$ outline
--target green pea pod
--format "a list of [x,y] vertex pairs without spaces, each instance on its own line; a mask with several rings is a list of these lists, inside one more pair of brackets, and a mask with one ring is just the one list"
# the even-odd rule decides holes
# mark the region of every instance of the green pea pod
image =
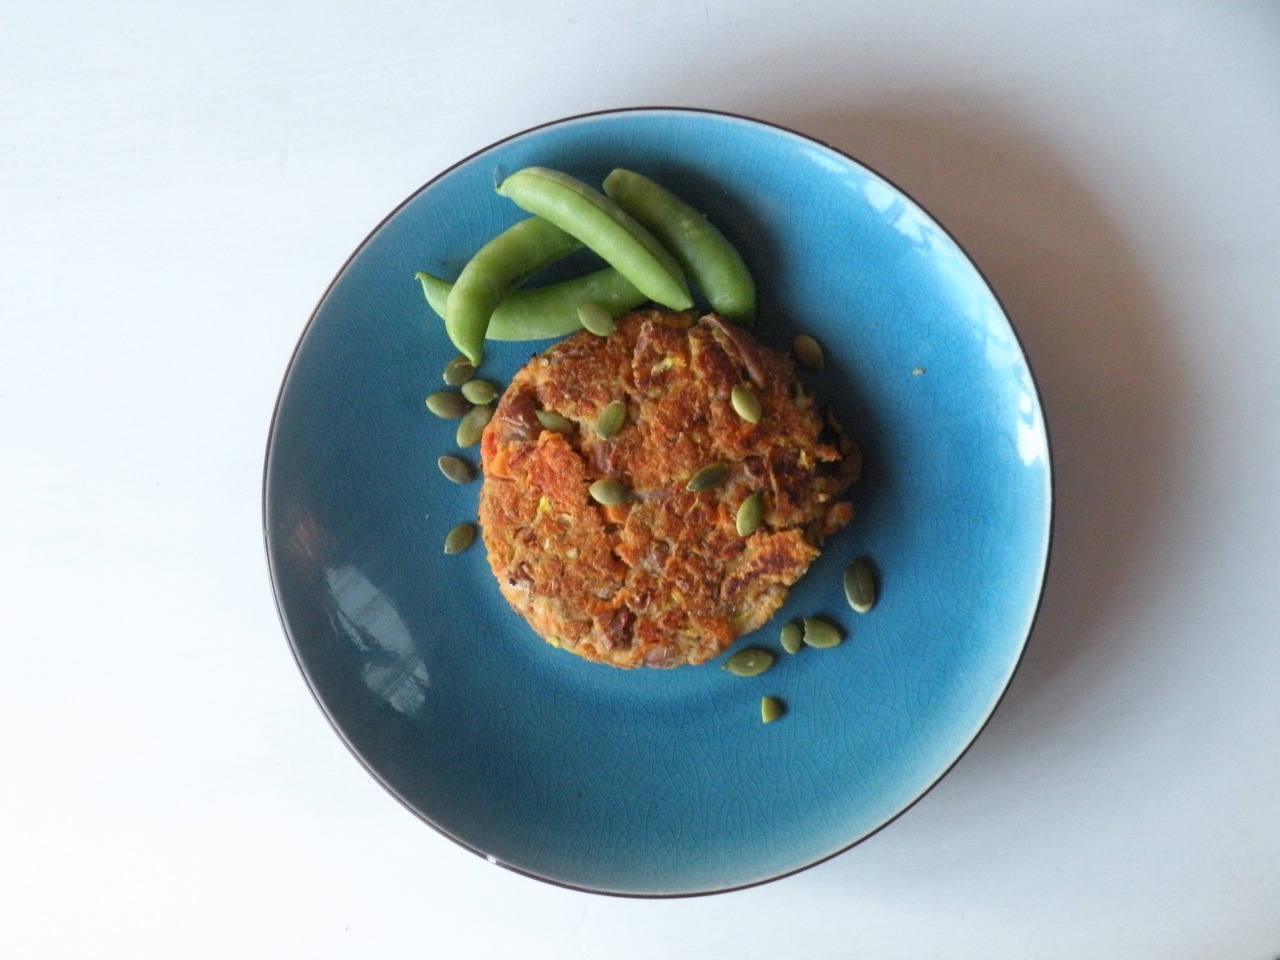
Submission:
[[497,188],[498,193],[512,200],[524,210],[547,219],[580,240],[631,281],[646,297],[672,309],[683,310],[693,306],[683,272],[675,259],[653,235],[603,193],[560,171],[535,166],[525,168],[506,177]]
[[614,169],[603,182],[605,193],[653,234],[670,250],[693,283],[701,289],[714,311],[728,320],[748,328],[754,325],[756,304],[755,284],[740,254],[705,216],[665,188],[639,173],[623,169]]
[[446,331],[456,347],[476,366],[480,365],[483,354],[483,343],[495,308],[513,290],[535,273],[581,247],[581,242],[546,219],[535,216],[519,222],[496,236],[483,246],[464,267],[448,296],[444,313]]
[[[555,284],[516,290],[500,303],[492,313],[486,335],[488,339],[500,341],[522,341],[554,338],[578,331],[582,328],[578,315],[578,307],[587,302],[598,303],[615,316],[639,306],[648,299],[614,268],[606,268]],[[415,274],[419,281],[429,306],[443,318],[452,283],[425,272]]]

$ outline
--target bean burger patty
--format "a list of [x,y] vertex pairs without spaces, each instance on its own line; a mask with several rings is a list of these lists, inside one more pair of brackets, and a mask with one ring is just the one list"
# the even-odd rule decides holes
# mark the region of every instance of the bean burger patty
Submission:
[[[505,598],[545,640],[588,659],[620,667],[696,665],[718,655],[738,637],[765,624],[818,554],[823,540],[850,522],[853,507],[839,498],[860,473],[861,455],[833,420],[820,414],[796,376],[791,360],[716,316],[648,309],[623,316],[608,338],[579,332],[534,358],[513,378],[484,433],[481,450],[484,476],[479,515],[491,567]],[[742,502],[758,491],[763,504],[762,522],[754,532],[741,536],[736,520]],[[606,406],[620,399],[628,411],[621,430],[606,440],[597,434],[597,420]],[[760,422],[751,424],[731,404],[731,393],[741,384],[760,400]],[[602,478],[616,479],[629,493],[625,502],[604,506],[589,491]],[[715,462],[727,465],[723,482],[696,492],[686,488],[694,474]]]

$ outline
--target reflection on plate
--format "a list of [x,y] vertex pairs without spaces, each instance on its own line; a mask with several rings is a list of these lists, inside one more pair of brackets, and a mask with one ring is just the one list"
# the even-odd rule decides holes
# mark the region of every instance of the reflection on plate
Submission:
[[[342,267],[308,324],[284,381],[269,442],[264,502],[269,565],[285,630],[306,680],[335,729],[370,772],[412,811],[451,838],[502,865],[535,877],[588,890],[633,895],[685,895],[731,889],[787,875],[850,847],[908,808],[954,764],[992,713],[1020,657],[1039,601],[1047,558],[1051,513],[1050,463],[1037,392],[1018,341],[989,286],[949,235],[897,188],[848,156],[788,130],[730,115],[661,107],[571,117],[503,140],[434,178],[384,221]],[[441,477],[434,460],[453,449],[454,424],[434,419],[422,406],[455,351],[423,299],[414,271],[454,278],[471,252],[524,214],[493,191],[496,179],[531,163],[555,167],[597,183],[616,165],[644,171],[699,206],[743,252],[760,288],[759,338],[783,350],[799,330],[815,334],[827,345],[827,366],[804,379],[862,446],[867,466],[853,492],[856,520],[832,541],[771,624],[736,643],[778,647],[778,630],[788,619],[817,614],[841,622],[849,638],[836,649],[785,655],[763,676],[738,679],[713,664],[670,670],[622,671],[581,661],[540,641],[502,600],[479,545],[450,557],[440,547],[450,527],[475,517],[478,483],[458,487]],[[842,568],[857,554],[874,557],[883,577],[880,603],[866,616],[848,609],[841,586]],[[487,348],[484,376],[504,383],[540,344],[494,343]],[[782,697],[790,711],[766,727],[758,718],[762,695]]]

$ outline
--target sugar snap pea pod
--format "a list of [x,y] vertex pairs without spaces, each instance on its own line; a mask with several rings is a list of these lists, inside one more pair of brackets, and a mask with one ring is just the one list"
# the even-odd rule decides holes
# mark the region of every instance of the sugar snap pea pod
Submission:
[[756,298],[754,281],[739,252],[707,218],[683,200],[645,176],[630,170],[614,169],[603,182],[604,192],[653,234],[671,251],[691,281],[703,292],[714,311],[726,319],[745,327],[754,326]]
[[[554,338],[581,330],[578,307],[587,302],[598,303],[615,316],[639,306],[648,299],[614,268],[606,268],[559,283],[516,290],[500,303],[492,314],[486,335],[488,339],[500,341],[522,341]],[[453,284],[423,271],[415,275],[420,282],[428,305],[444,319],[447,299]]]
[[477,367],[481,363],[485,336],[495,308],[513,290],[538,271],[581,247],[581,242],[546,219],[535,216],[521,221],[494,237],[479,250],[464,267],[449,293],[444,314],[446,331],[457,348]]
[[579,239],[632,282],[646,297],[672,309],[683,310],[694,306],[684,275],[677,261],[653,235],[600,191],[562,172],[543,167],[534,166],[522,169],[505,178],[497,187],[498,193],[509,198],[524,210],[547,219]]

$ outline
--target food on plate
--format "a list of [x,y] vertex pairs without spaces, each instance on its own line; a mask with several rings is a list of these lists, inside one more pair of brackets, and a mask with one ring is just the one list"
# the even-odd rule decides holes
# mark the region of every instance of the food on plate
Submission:
[[803,366],[813,370],[822,370],[825,365],[825,352],[820,342],[810,334],[799,334],[793,340],[793,353]]
[[607,336],[614,332],[616,325],[614,314],[600,304],[588,301],[578,307],[578,317],[583,328],[599,336]]
[[474,541],[476,534],[476,528],[474,524],[469,522],[463,522],[454,526],[446,536],[444,543],[444,553],[449,554],[455,554],[466,550]]
[[752,424],[759,423],[762,414],[762,410],[758,399],[749,387],[739,384],[733,388],[730,399],[735,410],[743,419]]
[[776,697],[770,696],[764,696],[761,701],[761,719],[763,723],[767,724],[775,721],[781,718],[786,712],[786,708],[782,700]]
[[[469,260],[455,283],[421,270],[415,274],[432,309],[444,319],[447,333],[473,368],[482,362],[484,339],[523,340],[557,337],[585,328],[607,337],[614,316],[650,300],[675,310],[693,307],[685,270],[692,276],[713,309],[723,317],[749,328],[755,322],[755,283],[740,254],[714,225],[687,203],[644,175],[618,167],[604,180],[605,193],[561,171],[533,165],[508,176],[495,189],[533,215],[492,238]],[[529,289],[518,289],[530,277],[585,245],[611,266],[571,280]],[[460,385],[470,375],[465,369],[445,378],[450,385]]]
[[779,637],[782,648],[789,654],[797,654],[803,646],[803,630],[799,623],[792,621],[782,627]]
[[[490,564],[506,599],[548,641],[590,660],[622,667],[695,665],[713,657],[772,616],[829,536],[849,522],[853,508],[839,498],[861,469],[861,454],[832,420],[821,417],[796,377],[791,359],[764,347],[743,330],[755,323],[756,289],[742,257],[717,228],[692,206],[640,173],[617,167],[598,189],[559,171],[534,165],[499,182],[498,192],[532,215],[502,232],[478,251],[453,283],[425,272],[416,273],[425,297],[461,353],[446,366],[443,380],[452,388],[426,398],[436,416],[458,419],[457,446],[480,444],[484,476],[479,515]],[[505,392],[475,375],[485,340],[547,339],[573,335],[526,365]],[[610,265],[562,282],[523,289],[529,277],[584,245]],[[782,627],[782,650],[835,647],[844,639],[841,629],[817,616]],[[844,586],[849,604],[863,613],[875,603],[875,578],[869,562],[860,557],[845,569]],[[769,669],[775,654],[753,646],[727,659],[725,670],[749,678]],[[821,370],[826,362],[821,342],[804,333],[792,341],[792,356],[805,368]],[[461,457],[443,456],[439,468],[453,482],[468,483],[474,471]],[[449,533],[445,552],[466,550],[477,528],[465,522]],[[784,715],[782,700],[764,696],[760,707],[765,724]],[[691,283],[712,308],[705,316],[692,310]]]
[[874,607],[877,597],[875,573],[871,563],[866,557],[858,557],[847,565],[843,577],[843,585],[847,601],[854,610],[860,613],[867,613]]
[[[583,327],[579,314],[580,305],[591,302],[616,315],[639,306],[647,300],[624,276],[610,266],[599,270],[557,283],[515,290],[493,310],[486,333],[486,339],[502,341],[521,341],[557,338],[577,331]],[[425,298],[433,311],[443,318],[453,283],[420,270],[415,275],[422,287]]]
[[491,382],[481,379],[471,379],[464,383],[460,389],[463,396],[470,403],[479,405],[490,403],[497,398],[498,390]]
[[748,647],[737,652],[727,659],[724,665],[726,671],[737,676],[748,677],[756,676],[768,670],[774,662],[774,656],[770,651],[756,647]]
[[839,627],[821,618],[815,617],[808,617],[803,619],[803,626],[802,641],[804,645],[819,649],[828,649],[839,645],[844,639]]
[[448,295],[444,315],[446,329],[455,346],[477,367],[483,358],[483,344],[492,313],[507,295],[536,273],[581,247],[581,242],[547,220],[535,216],[520,221],[488,241],[466,264]]
[[677,310],[691,308],[693,304],[683,272],[672,254],[647,230],[603,193],[579,180],[560,171],[538,166],[531,166],[510,174],[497,187],[498,193],[510,199],[525,211],[544,218],[579,240],[626,277],[648,298],[661,305]]
[[764,505],[761,491],[757,491],[746,498],[739,507],[735,519],[735,525],[739,536],[746,537],[757,531],[763,522]]
[[[471,379],[475,372],[475,365],[464,355],[460,354],[447,364],[443,372],[443,382],[449,386],[459,386]],[[444,300],[441,300],[441,309],[443,312]],[[447,299],[447,289],[444,297]]]
[[473,446],[481,441],[483,430],[490,420],[494,412],[494,407],[490,404],[482,404],[473,407],[462,417],[456,430],[455,441],[459,447],[464,448]]
[[459,457],[452,455],[443,455],[436,460],[438,467],[443,475],[452,482],[459,484],[468,484],[475,478],[475,471],[469,462]]
[[659,184],[637,172],[619,168],[611,172],[602,183],[605,194],[653,234],[674,256],[688,277],[705,295],[713,311],[726,319],[749,328],[754,324],[756,300],[754,281],[740,254],[708,219],[690,205]]
[[[770,618],[817,555],[825,539],[850,522],[853,507],[840,498],[860,472],[861,454],[832,419],[821,414],[796,377],[792,361],[716,315],[654,309],[626,313],[607,338],[580,331],[535,357],[515,375],[484,430],[481,451],[484,478],[478,514],[490,564],[505,598],[544,639],[585,658],[623,668],[703,663]],[[747,387],[760,405],[758,423],[742,415],[733,401],[734,388]]]
[[425,404],[428,410],[436,416],[442,419],[458,419],[466,415],[471,408],[471,404],[459,391],[449,390],[442,390],[428,395],[425,399]]

